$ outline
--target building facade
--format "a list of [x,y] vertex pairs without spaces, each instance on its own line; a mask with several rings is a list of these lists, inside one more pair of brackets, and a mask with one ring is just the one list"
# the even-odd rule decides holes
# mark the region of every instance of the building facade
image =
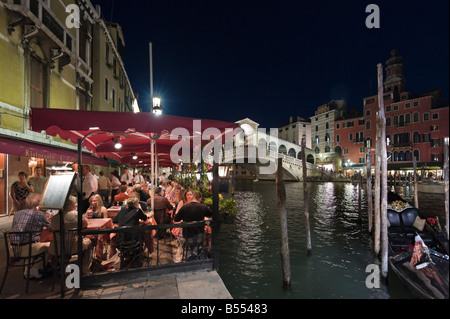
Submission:
[[365,162],[365,121],[364,117],[361,115],[335,121],[334,126],[334,138],[336,158],[336,171],[339,172],[353,173],[354,169],[358,169],[362,168]]
[[278,128],[278,136],[279,138],[290,142],[296,144],[301,145],[302,139],[304,136],[306,139],[306,147],[311,149],[311,124],[310,119],[305,119],[299,116],[295,117],[291,116],[288,124]]
[[[385,109],[388,168],[391,174],[402,173],[413,170],[413,155],[416,159],[417,167],[423,173],[432,170],[438,175],[442,174],[444,151],[443,144],[444,138],[449,136],[449,110],[448,101],[444,101],[442,90],[437,89],[415,94],[405,91],[405,79],[403,75],[403,60],[394,49],[386,63],[386,79],[384,83],[384,94],[383,99]],[[353,126],[348,127],[347,120],[338,121],[335,123],[336,133],[339,137],[339,143],[336,139],[336,145],[341,147],[337,149],[343,152],[341,156],[343,169],[352,173],[355,168],[366,162],[367,158],[361,152],[364,146],[366,155],[369,147],[372,151],[372,168],[375,164],[376,130],[376,118],[379,107],[378,102],[378,95],[363,98],[363,116],[353,119]],[[351,149],[352,145],[350,137],[354,140],[353,150]]]
[[[10,207],[9,192],[11,184],[16,181],[18,172],[23,171],[31,175],[35,166],[43,167],[43,174],[48,176],[50,166],[77,161],[77,146],[68,141],[30,130],[33,108],[51,108],[80,110],[113,111],[131,111],[134,97],[124,66],[120,52],[123,52],[124,42],[119,25],[108,26],[101,17],[100,7],[95,8],[89,0],[0,0],[0,214],[7,213]],[[109,163],[92,157],[84,157],[88,164],[107,167]],[[111,67],[107,66],[106,53],[106,45],[110,47]],[[106,77],[109,82],[106,88],[101,86],[104,82]],[[108,97],[107,103],[97,96]]]
[[318,107],[314,116],[310,117],[311,123],[311,137],[312,139],[311,144],[315,154],[314,163],[328,170],[336,171],[336,161],[337,159],[335,151],[335,122],[343,118],[346,114],[347,104],[345,100],[333,100]]

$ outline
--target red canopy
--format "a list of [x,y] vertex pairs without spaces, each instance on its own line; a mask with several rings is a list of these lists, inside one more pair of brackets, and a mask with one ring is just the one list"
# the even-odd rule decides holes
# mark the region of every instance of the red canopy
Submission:
[[[150,161],[150,150],[151,136],[158,135],[159,137],[156,141],[156,152],[158,156],[160,166],[170,166],[174,165],[170,157],[170,152],[173,146],[178,143],[190,143],[197,137],[196,141],[200,141],[205,130],[209,128],[216,128],[222,135],[226,129],[232,130],[239,126],[235,123],[213,120],[183,117],[163,114],[159,115],[145,112],[136,113],[126,112],[106,112],[57,109],[39,109],[33,108],[31,112],[31,130],[39,132],[43,130],[48,134],[54,136],[58,135],[65,140],[70,140],[74,143],[88,135],[82,145],[98,156],[104,156],[112,158],[122,163],[128,163],[134,166],[142,166]],[[120,150],[114,149],[115,139],[123,145]],[[132,159],[133,155],[139,156],[136,160]]]

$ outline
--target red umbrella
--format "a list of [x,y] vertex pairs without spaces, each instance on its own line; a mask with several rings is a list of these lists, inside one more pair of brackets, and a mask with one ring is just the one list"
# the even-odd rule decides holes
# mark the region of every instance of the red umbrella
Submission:
[[[156,151],[160,166],[171,166],[178,163],[173,161],[170,155],[172,149],[176,144],[179,148],[188,142],[192,151],[192,144],[209,142],[209,136],[203,136],[206,129],[218,129],[214,131],[222,134],[221,141],[226,130],[233,130],[239,126],[235,123],[222,121],[166,115],[157,115],[149,113],[83,111],[59,109],[31,109],[31,130],[39,132],[43,130],[48,134],[54,136],[58,135],[63,139],[77,143],[78,139],[83,139],[83,146],[98,156],[105,156],[116,160],[121,163],[128,163],[134,166],[142,166],[150,162],[151,151],[150,146],[152,137],[156,138]],[[114,147],[117,142],[123,145],[119,150]],[[137,160],[133,160],[133,156],[137,156]],[[202,141],[202,136],[207,139]]]

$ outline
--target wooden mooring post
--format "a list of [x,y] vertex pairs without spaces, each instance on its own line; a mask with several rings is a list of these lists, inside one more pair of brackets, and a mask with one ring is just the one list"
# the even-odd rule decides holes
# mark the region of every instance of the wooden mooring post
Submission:
[[290,254],[289,250],[288,233],[287,225],[286,208],[286,196],[283,177],[282,158],[278,158],[276,177],[276,183],[278,203],[278,207],[280,220],[281,238],[281,253],[282,267],[283,281],[284,285],[290,286],[291,284]]
[[380,195],[374,197],[379,210],[378,214],[379,218],[375,220],[376,223],[380,223],[380,227],[376,227],[380,233],[377,238],[381,238],[381,273],[383,278],[387,278],[388,268],[388,247],[387,224],[387,160],[386,137],[386,123],[384,105],[383,74],[383,67],[380,62],[377,66],[378,90],[378,101],[379,107],[377,119],[377,156],[379,164],[379,170],[376,177],[379,181],[378,186],[374,191]]
[[360,173],[359,183],[358,190],[358,222],[361,222],[362,218],[361,213],[361,204],[362,198],[361,189],[363,180],[362,177],[362,173]]
[[307,173],[306,156],[304,151],[302,151],[306,149],[306,138],[304,135],[302,138],[302,145],[301,143],[302,150],[301,154],[302,168],[303,179],[304,199],[304,207],[305,223],[306,239],[307,244],[306,246],[307,250],[307,254],[309,257],[312,253],[311,234],[310,230],[309,213],[308,188],[307,190]]
[[445,200],[445,204],[446,222],[446,226],[447,238],[449,238],[449,137],[445,137],[444,140],[444,178]]
[[368,150],[367,156],[366,179],[367,177],[366,183],[367,195],[368,225],[368,230],[370,234],[372,232],[373,222],[373,215],[372,194],[372,190],[371,169],[371,161],[372,157],[370,147]]
[[417,168],[417,161],[415,156],[413,154],[413,163],[414,185],[414,204],[417,209],[419,208],[418,195],[418,191],[417,174],[416,172]]

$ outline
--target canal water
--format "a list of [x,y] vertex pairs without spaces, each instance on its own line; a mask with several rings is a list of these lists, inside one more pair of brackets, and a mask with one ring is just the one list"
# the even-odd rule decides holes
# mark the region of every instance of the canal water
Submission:
[[[238,213],[234,223],[221,225],[219,240],[219,273],[229,291],[234,298],[258,298],[271,299],[284,298],[365,299],[414,298],[394,274],[389,273],[387,282],[381,280],[379,288],[367,288],[366,278],[373,273],[365,270],[368,265],[376,265],[381,267],[380,262],[373,254],[372,241],[367,229],[366,198],[365,187],[362,188],[362,221],[358,222],[358,187],[350,183],[312,182],[308,184],[309,211],[312,247],[312,255],[307,257],[304,215],[303,184],[298,182],[285,183],[291,270],[291,287],[283,287],[280,248],[280,226],[275,182],[260,181],[255,183],[249,182],[237,183],[234,197],[238,207]],[[424,196],[419,206],[432,216],[437,209],[444,211],[444,195]],[[412,188],[402,187],[396,191],[410,202],[414,204]]]

